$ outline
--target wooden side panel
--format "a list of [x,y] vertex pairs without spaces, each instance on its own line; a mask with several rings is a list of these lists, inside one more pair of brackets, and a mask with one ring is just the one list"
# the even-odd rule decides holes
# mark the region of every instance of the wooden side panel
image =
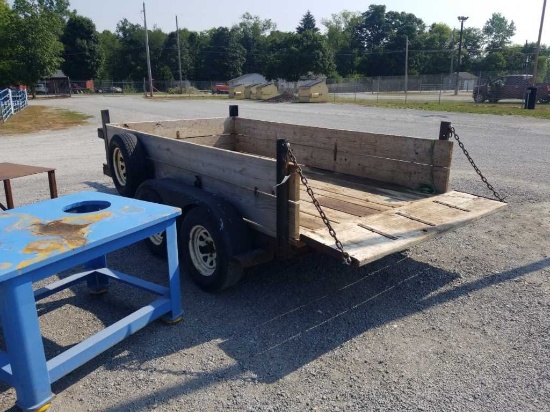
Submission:
[[145,122],[127,123],[113,124],[112,126],[128,129],[136,131],[174,139],[179,138],[220,135],[234,133],[234,118],[213,118],[209,119],[196,119],[174,120]]
[[[276,198],[273,194],[276,182],[276,163],[273,159],[258,157],[193,143],[195,141],[206,143],[221,138],[217,136],[181,140],[148,134],[129,129],[109,126],[108,131],[109,138],[118,133],[129,132],[135,134],[146,149],[148,156],[154,164],[156,178],[174,178],[190,185],[194,184],[199,176],[205,191],[222,196],[234,205],[246,220],[250,221],[256,229],[271,236],[276,236]],[[289,222],[291,239],[295,240],[299,239],[299,204],[293,200],[290,204]],[[298,199],[299,193],[297,179],[290,179],[289,182],[294,199]]]
[[[306,165],[332,171],[401,185],[417,191],[421,185],[427,185],[435,187],[436,192],[443,193],[449,190],[450,169],[446,167],[432,167],[431,165],[365,155],[359,153],[345,152],[339,150],[305,146],[301,144],[291,140],[291,147],[299,162]],[[235,149],[240,152],[251,153],[267,157],[273,157],[275,141],[248,136],[236,135],[235,140]]]
[[[448,193],[411,203],[405,206],[377,214],[342,223],[338,227],[337,235],[342,242],[346,251],[352,256],[353,264],[357,266],[361,266],[393,253],[404,250],[420,242],[428,239],[448,230],[459,227],[492,213],[505,206],[504,203],[487,199],[464,193],[452,191]],[[312,230],[302,227],[301,239],[309,244],[334,254],[336,250],[332,239],[326,230],[321,229]]]
[[243,118],[235,118],[235,133],[239,135],[251,136],[258,139],[276,140],[278,138],[287,138],[292,143],[312,148],[320,148],[338,153],[351,153],[363,156],[371,156],[445,167],[450,167],[453,145],[451,141],[434,140],[409,137],[369,133],[334,129],[295,125],[247,119]]
[[[235,184],[228,183],[212,177],[201,175],[201,182],[203,190],[210,193],[214,193],[221,196],[233,204],[245,219],[251,222],[254,228],[270,236],[276,237],[276,197],[270,194],[241,187]],[[188,170],[182,169],[174,165],[159,162],[155,164],[156,178],[172,178],[191,185],[195,183],[197,174]],[[295,240],[299,240],[299,221],[300,205],[296,202],[291,201],[289,207],[289,215],[290,237]]]
[[286,138],[290,140],[292,149],[300,163],[310,166],[328,170],[400,185],[416,190],[424,185],[433,186],[438,193],[449,191],[450,167],[453,143],[448,141],[422,139],[400,136],[393,136],[292,125],[237,118],[235,122],[235,130],[237,134],[235,141],[235,150],[274,158],[276,138]]

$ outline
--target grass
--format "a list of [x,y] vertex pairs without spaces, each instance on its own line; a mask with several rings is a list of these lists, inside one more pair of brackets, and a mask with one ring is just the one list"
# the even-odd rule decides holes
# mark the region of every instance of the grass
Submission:
[[534,110],[524,110],[522,101],[514,102],[483,103],[477,105],[473,102],[469,102],[463,101],[459,102],[451,101],[441,101],[441,103],[434,101],[410,101],[406,102],[403,100],[381,100],[377,102],[372,100],[364,100],[348,98],[340,98],[336,97],[335,103],[353,103],[365,106],[401,109],[414,109],[421,110],[480,114],[503,115],[512,115],[545,119],[550,119],[550,104],[537,104]]
[[26,134],[46,130],[60,130],[84,124],[91,116],[69,110],[34,105],[28,107],[11,117],[4,123],[0,123],[0,136],[6,135]]

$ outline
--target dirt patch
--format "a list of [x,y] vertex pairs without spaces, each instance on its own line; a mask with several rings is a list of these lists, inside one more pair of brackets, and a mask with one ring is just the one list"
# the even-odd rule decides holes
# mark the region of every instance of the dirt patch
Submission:
[[30,106],[8,119],[5,123],[0,123],[0,136],[7,135],[26,134],[46,130],[61,130],[80,125],[85,124],[91,116],[69,110],[55,108],[44,106]]

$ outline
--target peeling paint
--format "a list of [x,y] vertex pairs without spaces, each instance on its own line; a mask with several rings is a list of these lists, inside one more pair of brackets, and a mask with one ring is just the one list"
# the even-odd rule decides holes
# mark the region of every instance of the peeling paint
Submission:
[[121,212],[125,214],[141,213],[144,212],[144,208],[133,206],[123,206],[125,207],[121,208]]
[[31,242],[21,252],[30,255],[34,254],[34,258],[20,262],[16,269],[21,269],[34,263],[45,259],[52,254],[56,254],[83,246],[87,244],[87,236],[90,230],[89,226],[94,223],[102,220],[111,216],[113,212],[103,212],[90,215],[65,217],[65,218],[44,223],[40,221],[32,223],[30,229],[34,236],[42,238]]

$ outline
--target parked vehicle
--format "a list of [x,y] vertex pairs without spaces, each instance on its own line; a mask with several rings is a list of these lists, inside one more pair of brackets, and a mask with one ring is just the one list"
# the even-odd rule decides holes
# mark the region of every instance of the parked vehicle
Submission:
[[[475,102],[482,103],[488,100],[493,103],[503,99],[524,99],[528,87],[532,86],[532,75],[510,75],[496,78],[483,85],[476,86],[473,91],[473,98]],[[542,83],[536,84],[537,90],[537,101],[541,103],[550,103],[550,84]]]
[[34,85],[34,90],[36,94],[48,94],[48,90],[45,84],[43,83],[38,83]]
[[71,83],[71,93],[74,94],[81,94],[83,93],[83,89],[77,84],[75,83]]
[[[111,124],[108,110],[102,111],[103,128],[98,129],[98,136],[104,139],[107,160],[103,167],[104,173],[111,176],[120,195],[180,207],[183,213],[178,225],[182,267],[200,287],[211,292],[232,286],[240,279],[243,268],[312,249],[346,260],[353,266],[359,267],[433,237],[443,232],[466,224],[503,207],[504,203],[456,191],[450,191],[449,182],[453,143],[449,141],[385,135],[254,120],[238,117],[237,106],[231,106],[229,118],[177,120]],[[160,233],[147,240],[148,247],[156,254],[164,254],[164,235]],[[316,207],[316,201],[321,206],[345,253],[337,247]],[[315,203],[300,182],[296,172],[303,169],[316,198]],[[302,169],[290,160],[290,149]]]
[[123,93],[123,92],[122,88],[115,86],[106,86],[108,87],[104,87],[96,89],[96,93],[112,93],[110,94],[117,93]]
[[212,88],[212,94],[229,94],[230,87],[227,84],[223,83],[216,83]]

